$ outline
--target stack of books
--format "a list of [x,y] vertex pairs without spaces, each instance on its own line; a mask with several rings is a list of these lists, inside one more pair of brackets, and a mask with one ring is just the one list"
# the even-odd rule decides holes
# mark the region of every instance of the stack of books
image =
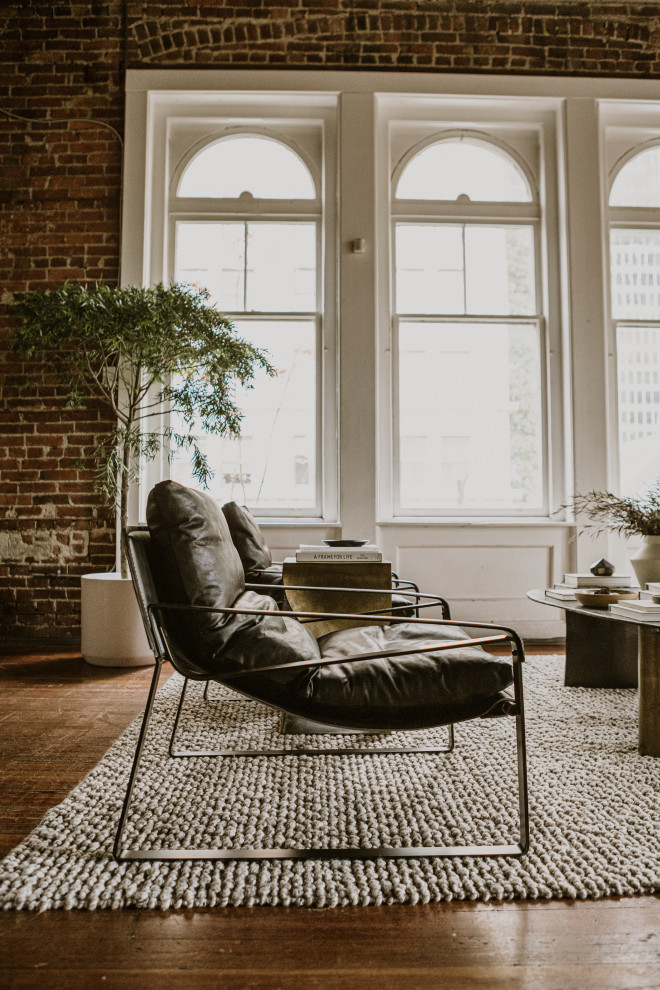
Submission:
[[614,614],[629,618],[632,618],[638,621],[660,622],[660,603],[655,603],[649,598],[644,599],[626,600],[609,606],[609,611]]
[[330,547],[326,545],[301,545],[296,552],[296,562],[340,562],[344,563],[357,562],[382,562],[383,556],[381,548],[373,544],[367,544],[357,547]]
[[563,582],[556,584],[551,588],[546,589],[546,596],[569,601],[575,599],[574,590],[584,588],[618,588],[631,587],[632,579],[630,575],[616,573],[608,576],[596,575],[589,573],[565,573]]

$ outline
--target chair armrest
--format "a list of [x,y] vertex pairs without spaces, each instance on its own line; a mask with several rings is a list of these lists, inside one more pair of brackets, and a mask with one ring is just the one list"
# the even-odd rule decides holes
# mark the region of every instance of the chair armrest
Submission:
[[472,646],[477,646],[509,640],[507,635],[503,633],[490,636],[436,644],[424,647],[416,646],[404,649],[377,651],[338,657],[323,657],[310,660],[304,660],[283,664],[273,664],[253,669],[249,671],[241,670],[222,675],[222,680],[235,679],[256,673],[261,673],[266,671],[287,670],[299,668],[312,668],[384,658],[391,659],[413,654],[428,653],[434,653]]
[[[388,650],[365,654],[358,654],[347,657],[317,658],[284,664],[269,665],[250,671],[243,670],[224,675],[222,679],[240,677],[252,673],[282,669],[309,668],[316,666],[381,658],[388,658],[424,652],[438,652],[468,646],[507,641],[511,643],[513,665],[524,663],[524,646],[516,631],[502,625],[469,620],[459,622],[460,628],[488,629],[491,635],[437,644],[426,647],[414,646],[401,650]],[[262,609],[187,605],[163,603],[154,603],[148,606],[150,617],[158,612],[169,611],[199,612],[220,614],[271,615],[286,615],[298,619],[363,619],[367,613],[308,612],[288,610],[271,611]],[[430,626],[457,626],[455,620],[388,616],[393,624],[401,622]]]
[[[371,588],[339,587],[304,585],[283,585],[281,590],[308,591],[319,591],[333,593],[377,594],[393,596],[399,592],[399,588],[391,587],[385,589]],[[417,590],[406,589],[406,595],[412,599],[416,608],[427,608],[440,605],[444,617],[448,618],[450,610],[447,600],[439,596]],[[360,615],[375,615],[395,612],[400,606],[394,606],[390,608],[364,612]],[[264,586],[257,583],[250,583],[246,582],[245,587],[249,590],[263,591]]]

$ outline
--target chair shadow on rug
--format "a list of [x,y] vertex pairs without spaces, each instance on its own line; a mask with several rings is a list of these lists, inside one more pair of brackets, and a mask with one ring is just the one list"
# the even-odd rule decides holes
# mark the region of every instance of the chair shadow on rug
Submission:
[[[465,622],[456,627],[450,620],[395,615],[395,608],[374,613],[298,612],[278,608],[276,601],[246,585],[243,567],[220,507],[207,495],[172,482],[162,482],[149,493],[146,527],[128,528],[123,538],[137,596],[156,663],[112,851],[117,860],[333,859],[343,858],[520,855],[528,850],[529,831],[522,668],[524,650],[520,636],[507,627],[489,623]],[[185,678],[169,744],[170,759],[329,755],[333,756],[444,752],[454,749],[453,723],[475,719],[513,718],[515,723],[518,814],[517,841],[468,845],[361,846],[310,848],[125,848],[123,840],[163,665],[169,662]],[[447,726],[448,747],[422,746],[272,749],[175,749],[189,681],[212,681],[291,716],[326,726],[328,732],[386,733]],[[319,618],[342,618],[363,623],[331,632],[316,640],[305,624]],[[482,647],[496,643],[509,645],[511,659],[488,654]],[[415,591],[417,606],[438,605],[443,599]]]

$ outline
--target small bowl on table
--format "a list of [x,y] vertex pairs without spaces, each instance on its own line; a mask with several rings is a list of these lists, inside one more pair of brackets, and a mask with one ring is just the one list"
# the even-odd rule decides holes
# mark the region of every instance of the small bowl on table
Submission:
[[638,592],[627,588],[615,589],[617,588],[592,588],[590,589],[581,589],[575,591],[575,598],[582,606],[593,608],[606,608],[610,605],[626,599],[636,599],[638,596]]

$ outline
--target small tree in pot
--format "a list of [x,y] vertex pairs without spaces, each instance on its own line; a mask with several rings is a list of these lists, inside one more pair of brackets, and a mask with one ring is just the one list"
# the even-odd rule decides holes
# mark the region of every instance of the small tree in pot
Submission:
[[[14,349],[23,356],[40,359],[34,366],[34,376],[55,373],[66,389],[66,406],[76,408],[98,400],[110,414],[114,424],[85,459],[95,467],[95,487],[116,511],[122,529],[127,522],[129,484],[136,480],[141,462],[154,458],[165,448],[170,454],[181,448],[190,453],[194,476],[204,487],[212,472],[193,430],[196,423],[207,434],[238,436],[242,417],[233,397],[236,383],[250,387],[257,367],[274,374],[265,353],[238,337],[231,323],[208,303],[208,292],[180,284],[159,284],[152,288],[95,286],[68,283],[50,290],[36,290],[25,295],[13,310],[23,320],[11,338]],[[162,420],[167,412],[177,414],[186,426],[181,433]],[[123,577],[127,573],[119,545],[117,552]]]

